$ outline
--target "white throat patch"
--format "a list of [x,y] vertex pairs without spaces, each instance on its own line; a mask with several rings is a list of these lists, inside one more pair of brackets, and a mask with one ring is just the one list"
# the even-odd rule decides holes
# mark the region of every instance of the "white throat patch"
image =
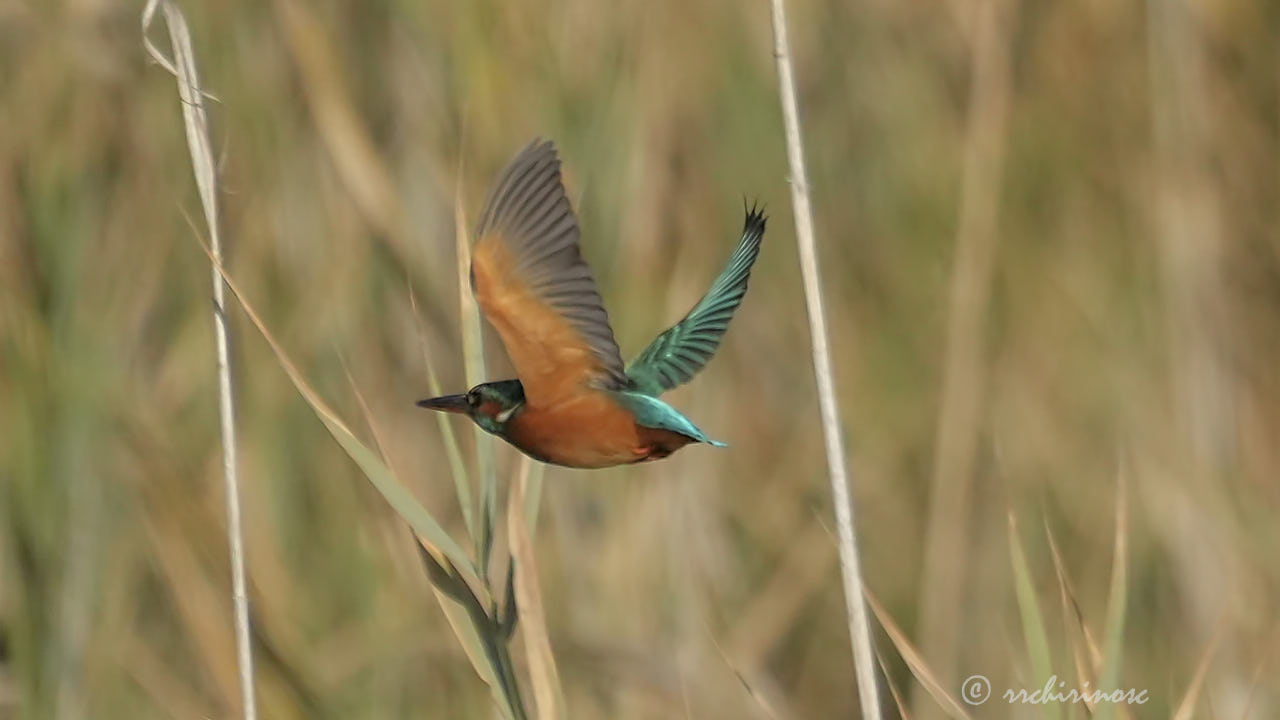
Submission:
[[516,411],[520,409],[524,403],[519,403],[497,414],[494,419],[503,424],[509,421]]

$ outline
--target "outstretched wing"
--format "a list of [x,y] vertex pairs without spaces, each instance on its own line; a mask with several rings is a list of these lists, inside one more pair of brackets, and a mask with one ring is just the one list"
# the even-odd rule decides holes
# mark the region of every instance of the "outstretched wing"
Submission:
[[728,264],[706,294],[682,320],[660,335],[628,365],[626,372],[634,390],[655,397],[688,381],[705,366],[717,349],[732,317],[746,293],[750,271],[758,255],[767,220],[761,209],[754,207],[747,211],[741,239]]
[[531,406],[548,406],[572,395],[586,385],[615,389],[626,383],[623,365],[599,293],[579,249],[579,227],[562,185],[559,160],[552,142],[535,140],[515,157],[498,178],[489,195],[479,223],[471,268],[472,288],[483,313],[500,335]]

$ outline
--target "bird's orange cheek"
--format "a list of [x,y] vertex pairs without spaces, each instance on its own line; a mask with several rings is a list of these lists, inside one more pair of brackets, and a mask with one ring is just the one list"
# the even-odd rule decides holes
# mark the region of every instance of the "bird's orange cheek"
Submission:
[[490,401],[485,401],[477,408],[477,412],[491,418],[494,417],[501,412],[501,407],[498,402]]

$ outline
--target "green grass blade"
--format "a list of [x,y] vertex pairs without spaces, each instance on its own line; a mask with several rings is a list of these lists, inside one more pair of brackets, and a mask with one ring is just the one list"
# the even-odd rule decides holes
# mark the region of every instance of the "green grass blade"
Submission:
[[528,720],[510,664],[509,639],[497,622],[487,614],[470,586],[436,557],[435,553],[424,544],[420,544],[419,549],[434,591],[448,622],[458,638],[477,673],[490,688],[495,703],[506,720]]
[[540,506],[543,482],[546,467],[544,463],[534,461],[526,456],[522,456],[519,474],[519,481],[524,489],[524,505],[525,521],[531,536],[535,538]]
[[[1117,492],[1114,550],[1103,649],[1103,665],[1097,687],[1105,693],[1116,690],[1123,661],[1123,640],[1127,606],[1127,505],[1124,482],[1122,477]],[[1110,720],[1115,714],[1116,703],[1100,703],[1096,715],[1097,720]]]
[[[1046,518],[1044,519],[1044,530],[1054,567],[1059,590],[1065,643],[1075,668],[1075,683],[1077,688],[1083,688],[1086,681],[1092,685],[1097,667],[1101,665],[1101,653],[1097,648],[1090,630],[1083,616],[1054,535]],[[1084,705],[1087,713],[1091,714],[1095,704],[1085,701]],[[1074,708],[1071,715],[1075,715]]]
[[416,499],[394,476],[374,452],[360,441],[340,422],[322,413],[319,407],[313,406],[322,422],[351,458],[402,518],[430,544],[452,560],[459,567],[475,572],[465,552]]
[[[436,418],[444,444],[460,508],[469,537],[476,537],[476,531],[469,476],[456,435],[447,413],[432,413]],[[427,369],[429,391],[435,397],[443,394],[437,373],[431,360],[425,333],[421,327],[415,294],[410,290],[409,297],[424,364]]]
[[[470,246],[466,229],[466,221],[459,187],[455,200],[455,239],[458,264],[460,321],[467,385],[472,387],[485,381],[485,365],[480,313],[471,291],[470,278]],[[492,546],[496,515],[496,478],[492,437],[477,425],[474,429],[477,464],[479,476],[479,535],[472,535],[476,543],[479,571],[483,574],[487,572]]]
[[[1016,520],[1011,511],[1008,518],[1009,528],[1009,542],[1014,583],[1025,639],[1033,676],[1031,686],[1037,686],[1048,681],[1054,674],[1052,667],[1048,636],[1034,583],[1018,532]],[[1052,718],[1061,718],[1061,704],[1047,703],[1041,706],[1043,715]]]
[[226,271],[205,246],[205,251],[214,263],[228,287],[253,324],[271,348],[278,362],[298,392],[309,405],[332,436],[393,508],[414,530],[422,539],[448,558],[467,575],[476,576],[475,567],[465,552],[380,459],[377,454],[357,438],[305,379]]
[[[498,664],[494,661],[497,638],[493,631],[493,624],[486,619],[478,620],[462,603],[449,595],[470,592],[457,576],[451,576],[444,570],[436,551],[415,534],[422,556],[432,573],[432,588],[450,626],[477,674],[491,688],[495,701],[506,717],[513,717],[510,685],[500,682],[495,670]],[[385,458],[386,454],[381,434],[365,399],[344,360],[342,364],[353,392],[363,413],[379,453]]]
[[465,608],[433,585],[433,590],[449,624],[458,638],[473,667],[482,680],[490,687],[495,703],[502,713],[504,718],[510,720],[513,716],[507,696],[495,675],[494,670],[487,659],[484,640],[472,622],[469,614]]

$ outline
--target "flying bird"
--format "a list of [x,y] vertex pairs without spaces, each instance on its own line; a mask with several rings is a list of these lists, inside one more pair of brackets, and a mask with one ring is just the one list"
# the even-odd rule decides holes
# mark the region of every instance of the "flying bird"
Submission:
[[664,458],[692,442],[726,446],[711,439],[676,409],[659,399],[661,394],[690,380],[711,359],[743,297],[765,231],[766,217],[757,207],[747,210],[742,236],[727,265],[704,296],[684,318],[661,334],[630,363],[624,366],[599,293],[579,247],[579,226],[563,187],[558,156],[552,142],[535,140],[509,163],[491,189],[479,221],[470,272],[471,288],[484,316],[497,331],[519,378],[483,383],[462,394],[419,400],[420,407],[462,414],[530,456],[541,461],[576,468],[600,468]]

